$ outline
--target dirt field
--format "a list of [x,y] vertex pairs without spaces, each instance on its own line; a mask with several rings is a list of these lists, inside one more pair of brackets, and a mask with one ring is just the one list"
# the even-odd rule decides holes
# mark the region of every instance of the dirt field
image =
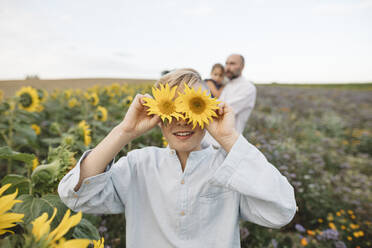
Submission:
[[4,93],[5,98],[9,97],[15,94],[15,92],[23,86],[32,86],[32,87],[45,89],[50,92],[54,89],[61,89],[78,88],[85,89],[97,84],[102,85],[108,85],[114,83],[124,84],[125,83],[133,84],[140,83],[149,83],[151,84],[155,82],[155,80],[143,79],[128,79],[106,78],[92,78],[90,79],[66,79],[44,80],[18,80],[0,81],[0,88]]

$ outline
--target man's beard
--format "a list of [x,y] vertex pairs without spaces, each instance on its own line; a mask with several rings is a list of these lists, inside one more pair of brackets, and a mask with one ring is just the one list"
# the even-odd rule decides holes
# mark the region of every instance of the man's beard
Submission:
[[239,73],[235,74],[232,72],[230,72],[231,76],[232,77],[227,77],[231,80],[235,79],[239,77],[240,77],[241,74]]

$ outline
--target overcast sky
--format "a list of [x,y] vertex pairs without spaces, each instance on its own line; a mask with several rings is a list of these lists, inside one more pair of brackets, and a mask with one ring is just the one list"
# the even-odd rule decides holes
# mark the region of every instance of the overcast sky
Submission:
[[104,0],[0,0],[0,79],[22,79],[27,75],[36,74],[43,78],[110,77],[158,78],[162,70],[184,67],[192,67],[199,71],[204,78],[209,77],[210,67],[217,62],[224,63],[227,56],[231,53],[240,53],[246,57],[246,67],[243,74],[248,78],[257,82],[343,82],[372,81],[372,0],[231,0],[227,1],[165,0],[148,1]]

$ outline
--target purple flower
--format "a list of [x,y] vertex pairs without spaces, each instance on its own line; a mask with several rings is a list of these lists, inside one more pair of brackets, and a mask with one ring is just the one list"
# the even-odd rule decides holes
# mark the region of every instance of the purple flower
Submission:
[[336,241],[335,243],[334,241],[335,247],[336,248],[347,248],[347,247],[344,242],[340,241]]
[[277,248],[278,244],[279,243],[275,240],[277,239],[272,239],[271,242],[274,248]]
[[295,226],[296,230],[302,233],[303,233],[307,230],[300,224],[296,224]]
[[243,240],[247,238],[248,237],[250,233],[248,229],[249,228],[243,227],[240,229],[241,240]]
[[338,240],[338,235],[339,235],[338,231],[332,229],[328,229],[324,231],[323,232],[323,233],[317,236],[317,239],[320,240]]

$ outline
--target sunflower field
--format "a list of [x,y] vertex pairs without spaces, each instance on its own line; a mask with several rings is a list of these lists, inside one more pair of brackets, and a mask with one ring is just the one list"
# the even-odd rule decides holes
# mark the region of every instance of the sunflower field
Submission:
[[[372,91],[293,87],[257,86],[258,91],[256,104],[243,135],[264,153],[268,160],[286,176],[295,189],[298,211],[292,222],[280,230],[267,229],[248,222],[241,223],[241,247],[360,247],[372,247],[372,241],[372,147]],[[125,247],[125,215],[94,215],[71,212],[60,200],[57,193],[57,186],[62,177],[73,167],[84,151],[97,145],[123,118],[136,93],[151,93],[152,84],[123,84],[115,83],[107,86],[94,86],[86,90],[76,89],[47,91],[30,87],[23,87],[13,96],[4,99],[0,90],[0,247]],[[148,146],[166,146],[159,128],[155,128],[144,135],[132,141],[117,156],[125,156],[128,151]]]

